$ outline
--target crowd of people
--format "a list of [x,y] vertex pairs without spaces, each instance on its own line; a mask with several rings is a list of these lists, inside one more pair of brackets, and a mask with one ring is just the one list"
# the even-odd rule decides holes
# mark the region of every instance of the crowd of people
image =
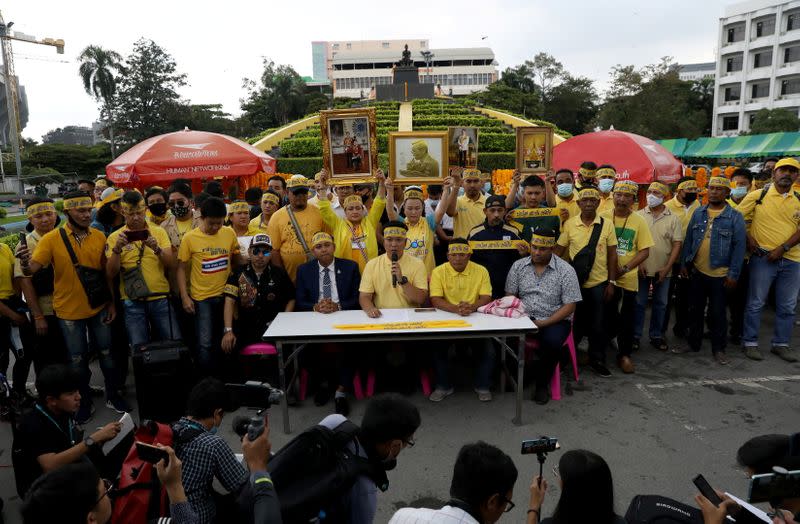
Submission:
[[[701,352],[708,327],[711,351],[717,364],[729,364],[728,343],[741,344],[748,359],[763,360],[759,339],[761,315],[774,292],[775,322],[770,351],[787,362],[798,361],[790,342],[800,281],[800,194],[793,191],[800,169],[798,161],[788,158],[764,163],[767,175],[738,168],[731,177],[712,177],[702,204],[696,179],[684,177],[672,188],[660,182],[650,183],[640,209],[638,184],[618,177],[613,166],[585,162],[577,174],[563,168],[544,177],[515,175],[508,195],[488,195],[479,170],[454,168],[441,186],[400,186],[376,171],[377,184],[334,184],[323,169],[312,181],[301,175],[271,178],[267,188],[247,188],[244,199],[225,203],[219,182],[208,182],[202,192],[194,195],[187,180],[139,191],[111,187],[106,179],[80,181],[79,190],[63,196],[63,222],[52,199],[37,197],[25,203],[30,232],[14,251],[0,243],[0,327],[6,332],[0,372],[6,369],[14,352],[11,389],[18,398],[36,400],[26,434],[48,427],[51,439],[37,442],[32,478],[57,468],[65,478],[83,472],[63,469],[118,433],[115,422],[84,438],[77,431],[94,416],[89,360],[96,355],[103,374],[106,405],[121,414],[132,411],[126,399],[130,352],[155,342],[182,339],[191,350],[198,376],[236,382],[251,377],[239,354],[257,342],[279,312],[362,310],[367,318],[379,318],[386,309],[430,306],[462,316],[507,307],[506,297],[514,296],[513,307],[537,324],[533,397],[539,405],[549,402],[551,378],[571,332],[576,344],[588,339],[587,365],[600,377],[611,377],[610,359],[625,373],[635,373],[634,356],[641,345],[648,302],[652,301],[647,339],[655,351]],[[341,347],[311,352],[300,364],[315,371],[316,404],[323,405],[333,398],[335,415],[321,425],[334,429],[347,415],[354,374],[365,366],[385,370],[386,388],[405,392],[421,367],[432,366],[436,382],[429,401],[440,402],[455,392],[449,369],[451,354],[469,352],[475,362],[474,390],[480,402],[491,402],[497,350],[491,341],[464,343],[454,340],[431,347]],[[183,521],[212,522],[215,514],[207,476],[215,476],[231,491],[237,491],[249,476],[213,433],[226,409],[221,382],[206,378],[193,393],[186,416],[176,426],[196,427],[205,435],[179,451],[185,497],[175,488],[173,503],[187,497],[193,516]],[[492,522],[507,509],[517,470],[491,446],[480,444],[462,449],[453,479],[456,505],[479,522]],[[407,402],[393,397],[383,408],[407,414],[401,434],[383,432],[362,449],[368,458],[390,463],[405,448],[413,445],[414,417]],[[495,470],[484,478],[498,481],[488,499],[461,491],[455,478],[488,461]],[[601,458],[586,453],[574,459],[597,468],[601,477],[608,470]],[[83,498],[102,488],[97,477],[86,475]],[[31,365],[37,375],[35,396],[25,389]],[[673,337],[686,338],[689,345],[669,344],[671,315]],[[565,509],[554,514],[553,521],[572,522]],[[374,498],[361,513],[375,516]],[[532,499],[542,496],[541,487],[531,488]],[[374,495],[375,483],[360,490]],[[371,522],[371,517],[354,518],[349,522]],[[399,512],[395,522],[412,521]],[[170,466],[158,470],[170,479]]]

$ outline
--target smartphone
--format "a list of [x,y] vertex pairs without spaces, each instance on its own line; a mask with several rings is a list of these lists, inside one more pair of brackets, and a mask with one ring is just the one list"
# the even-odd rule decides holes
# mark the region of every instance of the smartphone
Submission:
[[138,455],[141,460],[154,464],[163,459],[167,465],[169,459],[169,455],[165,450],[152,445],[137,441],[135,443]]
[[437,311],[436,308],[415,308],[414,311],[420,313],[433,312]]
[[125,235],[129,242],[137,241],[142,241],[148,238],[150,233],[148,229],[142,229],[144,230],[126,231]]
[[714,506],[718,507],[723,501],[714,490],[705,478],[699,473],[693,480],[693,482],[703,496],[707,498]]
[[22,246],[27,248],[27,236],[25,232],[21,232],[17,235],[19,235],[19,244]]

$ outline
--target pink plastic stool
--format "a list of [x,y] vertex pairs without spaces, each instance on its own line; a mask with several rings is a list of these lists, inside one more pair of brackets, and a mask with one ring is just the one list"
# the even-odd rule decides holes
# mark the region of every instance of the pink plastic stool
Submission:
[[422,369],[420,371],[420,378],[421,386],[423,393],[426,397],[430,396],[432,392],[431,383],[431,374],[430,370]]
[[[577,383],[578,379],[579,381],[577,358],[572,329],[571,330],[564,344],[568,348],[570,357],[572,364],[574,377]],[[551,384],[551,396],[553,400],[561,400],[560,368],[560,362],[557,362]],[[534,339],[526,339],[526,357],[528,352],[532,353],[539,347],[538,340]]]
[[375,383],[375,374],[374,370],[369,370],[367,377],[367,387],[365,392],[362,386],[361,375],[358,371],[354,374],[353,385],[354,395],[357,400],[360,400],[366,397],[371,397],[374,395]]
[[263,355],[277,355],[277,351],[276,347],[272,344],[267,343],[263,342],[258,342],[247,346],[239,353],[243,356]]

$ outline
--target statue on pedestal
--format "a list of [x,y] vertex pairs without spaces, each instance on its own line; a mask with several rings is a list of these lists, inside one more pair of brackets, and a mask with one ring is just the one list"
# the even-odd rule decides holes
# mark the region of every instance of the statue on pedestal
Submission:
[[411,57],[411,53],[408,48],[408,44],[406,44],[402,53],[402,58],[397,64],[398,66],[403,67],[412,67],[414,63]]

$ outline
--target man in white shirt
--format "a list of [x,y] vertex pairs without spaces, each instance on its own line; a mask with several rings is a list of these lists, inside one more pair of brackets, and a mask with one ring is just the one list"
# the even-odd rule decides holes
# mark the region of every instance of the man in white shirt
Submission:
[[445,506],[438,510],[422,508],[403,508],[397,511],[388,524],[487,524],[497,522],[506,511],[515,505],[511,500],[518,472],[511,458],[496,447],[481,441],[463,446],[458,455],[454,468],[450,491],[451,498]]

